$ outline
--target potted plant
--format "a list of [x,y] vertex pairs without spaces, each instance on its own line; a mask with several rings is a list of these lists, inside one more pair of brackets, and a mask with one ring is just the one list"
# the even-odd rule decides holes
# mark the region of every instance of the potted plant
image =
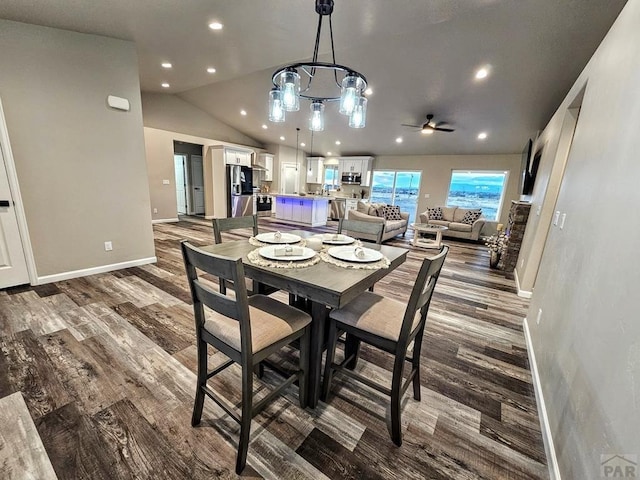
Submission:
[[501,256],[506,250],[506,246],[508,242],[508,237],[504,231],[500,230],[497,233],[486,239],[485,245],[488,246],[490,255],[490,268],[497,268]]

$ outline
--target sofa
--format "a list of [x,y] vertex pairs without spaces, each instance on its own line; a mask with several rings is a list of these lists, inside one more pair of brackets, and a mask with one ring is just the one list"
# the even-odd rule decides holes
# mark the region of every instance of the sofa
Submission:
[[453,206],[455,207],[437,207],[429,208],[424,212],[420,214],[420,223],[445,226],[449,229],[442,232],[443,237],[448,237],[465,239],[477,241],[479,240],[480,233],[486,221],[482,214],[482,209],[467,209]]
[[[398,219],[385,218],[384,213],[386,205],[382,204],[368,203],[358,201],[356,210],[349,210],[347,216],[348,219],[364,221],[384,224],[384,228],[382,240],[383,242],[400,234],[405,235],[408,226],[409,214],[405,212],[399,212],[399,208],[397,208],[400,218]],[[362,238],[367,238],[364,234]],[[375,240],[372,235],[371,240]]]

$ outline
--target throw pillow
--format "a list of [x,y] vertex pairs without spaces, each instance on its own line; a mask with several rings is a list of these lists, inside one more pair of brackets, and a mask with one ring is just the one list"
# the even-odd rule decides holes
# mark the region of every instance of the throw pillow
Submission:
[[481,209],[477,210],[471,210],[465,213],[465,214],[461,222],[462,223],[471,225],[480,217],[482,213]]
[[369,204],[366,203],[362,201],[358,201],[356,210],[361,213],[368,214],[369,214],[369,210],[370,208]]
[[442,211],[441,207],[436,207],[434,208],[428,208],[428,212],[429,220],[442,220]]
[[382,203],[372,203],[370,209],[369,215],[377,216],[380,217],[384,217],[384,207],[386,207],[386,204]]
[[386,205],[383,210],[385,220],[401,220],[402,218],[400,214],[400,207],[398,206]]

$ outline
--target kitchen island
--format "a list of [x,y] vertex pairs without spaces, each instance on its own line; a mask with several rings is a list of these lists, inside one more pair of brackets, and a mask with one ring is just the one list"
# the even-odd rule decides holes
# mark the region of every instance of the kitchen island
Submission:
[[276,211],[275,216],[278,219],[290,222],[297,224],[306,225],[314,227],[326,225],[328,213],[328,205],[329,197],[325,196],[315,196],[313,195],[305,196],[286,194],[277,194],[272,196],[276,197],[275,207]]

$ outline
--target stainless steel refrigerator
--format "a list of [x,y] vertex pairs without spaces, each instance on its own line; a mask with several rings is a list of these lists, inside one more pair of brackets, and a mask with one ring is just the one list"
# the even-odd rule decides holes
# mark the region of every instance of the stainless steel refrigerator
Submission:
[[253,180],[253,173],[250,167],[234,165],[227,165],[227,190],[228,194],[227,209],[227,217],[234,217],[245,216],[255,214],[255,205],[252,178]]

